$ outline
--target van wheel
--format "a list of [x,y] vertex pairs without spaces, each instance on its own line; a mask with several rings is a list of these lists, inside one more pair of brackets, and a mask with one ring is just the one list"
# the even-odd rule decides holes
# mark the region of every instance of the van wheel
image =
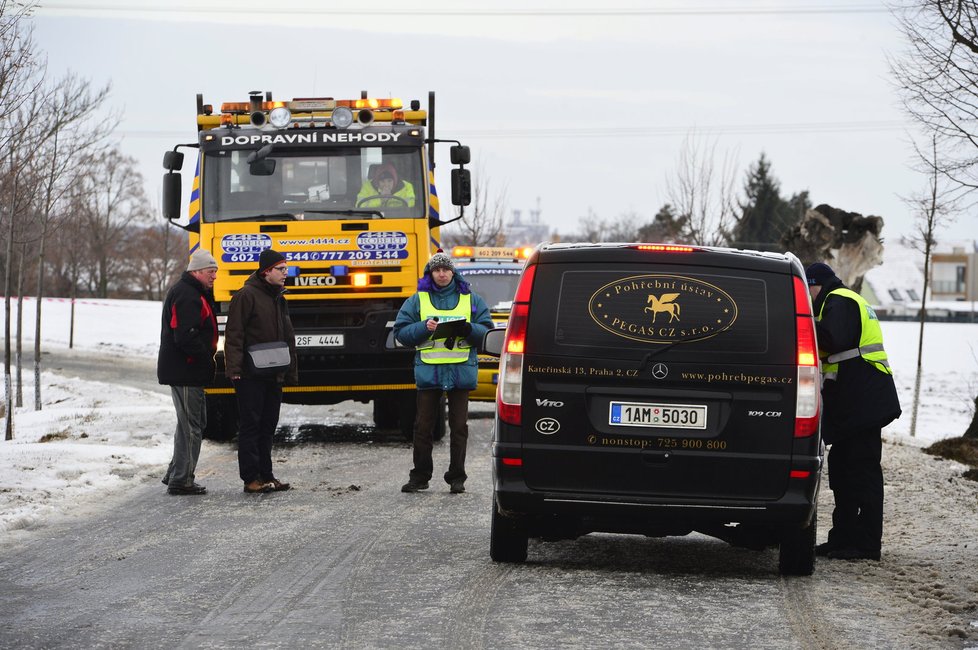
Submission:
[[816,522],[817,513],[813,513],[811,523],[806,528],[785,531],[781,540],[779,550],[779,574],[786,575],[808,576],[813,574],[815,559]]
[[202,438],[221,442],[230,441],[238,434],[238,413],[235,395],[205,395],[206,414],[207,420],[206,425],[202,432]]
[[494,495],[492,506],[490,550],[490,556],[492,560],[498,562],[521,563],[527,559],[528,545],[528,536],[524,526],[517,520],[499,514],[497,503]]

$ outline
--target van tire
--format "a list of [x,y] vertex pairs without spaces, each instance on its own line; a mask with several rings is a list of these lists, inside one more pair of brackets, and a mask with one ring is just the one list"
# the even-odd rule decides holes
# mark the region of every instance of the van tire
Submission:
[[490,558],[496,562],[521,563],[526,561],[528,549],[528,536],[524,527],[518,520],[500,515],[494,495],[492,505],[491,533],[490,546]]
[[779,547],[779,574],[784,575],[805,576],[812,575],[814,570],[815,558],[816,522],[817,512],[812,515],[811,523],[804,528],[789,530],[784,532]]

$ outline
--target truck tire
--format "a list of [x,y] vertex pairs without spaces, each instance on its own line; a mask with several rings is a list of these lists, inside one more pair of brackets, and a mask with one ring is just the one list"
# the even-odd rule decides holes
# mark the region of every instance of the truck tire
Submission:
[[373,400],[373,418],[374,424],[377,429],[394,429],[399,426],[398,407],[398,401],[393,398],[377,398]]
[[490,543],[490,557],[494,562],[523,563],[527,559],[528,549],[528,536],[524,526],[517,520],[501,515],[494,494],[492,503]]
[[207,394],[205,398],[207,417],[207,422],[201,436],[205,439],[223,442],[232,440],[236,437],[238,430],[238,413],[235,395],[213,395]]
[[399,396],[394,412],[397,418],[397,424],[405,440],[409,442],[413,442],[414,431],[417,412],[417,395],[415,391]]
[[780,542],[779,551],[779,574],[784,575],[809,576],[813,574],[815,561],[816,517],[817,513],[813,513],[812,520],[807,527],[785,531]]

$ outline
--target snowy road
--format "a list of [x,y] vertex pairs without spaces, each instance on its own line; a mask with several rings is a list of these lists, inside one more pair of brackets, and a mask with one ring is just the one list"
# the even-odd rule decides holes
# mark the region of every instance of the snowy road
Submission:
[[[882,563],[819,562],[813,577],[785,579],[776,574],[776,552],[740,550],[706,537],[652,539],[601,534],[559,543],[530,543],[530,561],[524,566],[496,565],[488,559],[490,481],[488,464],[490,420],[486,406],[472,418],[468,492],[453,496],[436,480],[429,491],[408,496],[397,491],[411,462],[409,446],[368,426],[369,406],[346,404],[333,407],[287,407],[283,425],[326,424],[306,432],[306,442],[279,445],[274,455],[280,476],[295,483],[295,491],[255,497],[241,492],[233,446],[206,443],[198,479],[210,489],[204,497],[171,497],[150,472],[129,489],[82,508],[76,517],[10,538],[0,549],[0,641],[4,647],[308,647],[584,648],[625,647],[798,648],[961,647],[978,640],[974,567],[978,564],[976,484],[956,477],[956,466],[927,457],[914,447],[886,446],[887,534]],[[827,529],[831,495],[823,490],[820,518],[821,537]],[[446,464],[447,448],[439,444],[435,467]]]

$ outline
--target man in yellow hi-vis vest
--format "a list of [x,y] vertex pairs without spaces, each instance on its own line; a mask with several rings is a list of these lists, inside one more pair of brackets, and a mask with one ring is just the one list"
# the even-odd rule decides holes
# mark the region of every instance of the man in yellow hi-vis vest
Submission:
[[468,394],[477,387],[477,347],[487,331],[494,326],[488,308],[482,298],[472,292],[468,284],[457,271],[450,256],[439,250],[430,260],[418,285],[418,292],[406,300],[395,320],[393,331],[399,343],[416,348],[414,375],[417,387],[417,417],[413,441],[413,468],[402,492],[412,492],[427,489],[433,472],[433,432],[441,395],[446,393],[449,414],[450,448],[449,468],[444,477],[452,493],[464,493],[467,428]]
[[806,274],[816,319],[816,332],[823,376],[822,395],[823,400],[822,437],[831,448],[828,460],[829,483],[835,501],[828,541],[816,546],[816,554],[834,559],[858,560],[863,559],[879,560],[883,527],[883,480],[881,464],[882,441],[881,429],[900,416],[901,410],[892,374],[884,348],[880,324],[873,309],[860,295],[846,287],[829,266],[819,262],[808,267]]

